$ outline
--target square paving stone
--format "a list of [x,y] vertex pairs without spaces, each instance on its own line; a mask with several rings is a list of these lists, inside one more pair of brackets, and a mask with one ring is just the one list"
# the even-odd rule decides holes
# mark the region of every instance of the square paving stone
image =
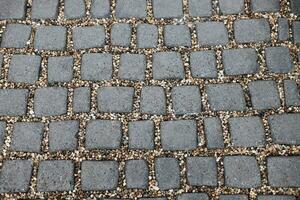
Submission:
[[289,27],[288,20],[285,18],[279,18],[278,21],[278,39],[281,41],[289,39]]
[[35,115],[39,117],[46,116],[50,116],[66,114],[67,110],[67,95],[68,91],[66,88],[58,87],[48,87],[46,88],[41,88],[37,89],[34,95],[34,109]]
[[173,107],[175,114],[184,115],[182,114],[200,113],[201,111],[201,99],[200,90],[198,86],[177,86],[173,87],[171,92]]
[[246,104],[245,99],[241,85],[237,83],[226,83],[222,84],[211,84],[207,85],[206,90],[208,96],[208,100],[211,108],[214,111],[242,111],[246,109]]
[[160,127],[161,141],[163,150],[175,151],[176,150],[191,150],[197,148],[198,142],[197,128],[196,121],[192,120],[177,120],[173,121],[165,121],[161,122]]
[[300,93],[299,88],[296,82],[297,81],[291,80],[284,80],[284,88],[285,98],[285,102],[287,106],[300,106]]
[[133,18],[133,17],[138,19],[147,17],[147,1],[145,0],[117,0],[116,3],[116,14],[117,18]]
[[56,19],[58,15],[58,12],[59,0],[33,0],[32,5],[32,18],[35,19]]
[[216,159],[213,157],[188,157],[187,160],[187,180],[189,185],[194,186],[217,186],[218,183],[217,178],[217,170]]
[[244,0],[219,0],[219,4],[221,12],[221,13],[226,14],[236,14],[243,13],[245,8],[244,5]]
[[27,152],[31,152],[40,153],[41,151],[41,144],[43,136],[43,131],[44,125],[43,123],[35,122],[18,122],[14,124],[13,129],[11,148],[14,151]]
[[73,110],[75,113],[84,112],[88,112],[90,111],[90,107],[91,91],[89,87],[78,87],[80,88],[75,88],[74,91],[73,106]]
[[298,21],[294,21],[293,24],[293,35],[294,41],[296,44],[300,44],[300,22]]
[[256,109],[260,110],[276,108],[280,107],[280,99],[276,83],[275,81],[261,80],[257,80],[259,81],[250,82],[248,86],[249,86],[250,95],[253,108]]
[[299,145],[300,143],[300,136],[299,132],[300,128],[300,122],[299,124],[300,118],[300,113],[296,113],[294,114],[293,114],[271,115],[268,119],[271,131],[271,135],[274,143],[281,144]]
[[118,182],[119,173],[118,172],[118,162],[114,161],[83,161],[81,167],[81,186],[82,190],[86,191],[95,190],[95,191],[100,190],[112,190],[117,188]]
[[246,195],[220,195],[220,196],[219,200],[248,200],[248,196]]
[[190,64],[192,76],[198,78],[216,78],[217,76],[216,58],[215,53],[213,50],[208,50],[210,51],[201,51],[191,52],[190,55]]
[[258,72],[259,70],[259,65],[257,61],[258,59],[257,53],[256,53],[255,49],[249,48],[244,48],[242,49],[228,49],[223,51],[222,55],[225,72],[226,75],[238,75],[253,74]]
[[267,161],[267,165],[268,179],[270,186],[275,187],[299,187],[300,185],[300,156],[292,156],[286,157],[280,156],[274,157],[268,157]]
[[117,24],[113,24],[111,30],[111,44],[115,46],[118,46],[129,47],[131,42],[131,33],[132,29],[130,24],[122,23],[115,23]]
[[164,41],[165,45],[169,47],[184,46],[191,46],[191,36],[190,31],[188,26],[184,25],[166,25],[164,28]]
[[81,77],[83,80],[96,81],[110,80],[112,77],[112,55],[107,53],[87,53],[82,56],[81,73]]
[[24,83],[33,84],[39,79],[39,75],[41,63],[41,58],[40,56],[32,55],[13,55],[9,66],[8,75],[8,81],[18,83]]
[[179,163],[177,159],[175,158],[161,157],[155,159],[155,174],[159,189],[164,190],[166,190],[178,188],[180,187],[180,174]]
[[252,0],[251,3],[251,7],[254,12],[276,12],[280,10],[280,0]]
[[146,61],[146,56],[142,54],[130,54],[126,53],[128,54],[123,54],[121,55],[119,68],[118,75],[120,79],[123,79],[135,81],[141,81],[145,79]]
[[30,160],[25,160],[19,159],[17,160],[7,160],[3,161],[3,164],[0,173],[0,191],[1,193],[8,192],[27,192],[29,188],[30,184],[30,181],[32,173],[32,168],[33,162]]
[[75,27],[73,30],[73,35],[74,49],[85,49],[90,48],[103,47],[105,44],[105,30],[103,26],[90,26],[88,27]]
[[122,132],[121,127],[121,123],[120,121],[112,120],[93,120],[88,123],[88,124],[86,128],[86,138],[85,145],[87,149],[116,149],[120,147],[121,143]]
[[183,63],[181,56],[181,54],[177,52],[159,52],[153,54],[153,78],[156,79],[160,80],[167,79],[184,79],[185,75]]
[[166,113],[166,99],[165,92],[163,87],[155,86],[145,86],[147,87],[143,87],[141,93],[141,98],[140,109],[142,113],[144,113],[156,115],[162,115]]
[[37,28],[34,40],[34,48],[40,50],[64,50],[66,47],[66,38],[67,30],[65,27],[59,26],[41,26]]
[[148,183],[149,169],[146,161],[144,160],[130,160],[126,161],[125,169],[126,185],[127,188],[132,188],[147,189],[148,187]]
[[85,17],[86,12],[85,5],[85,1],[83,0],[65,0],[64,3],[64,18],[69,19],[76,19]]
[[68,160],[47,160],[45,161],[41,161],[39,165],[37,179],[37,190],[40,192],[61,191],[70,191],[74,189],[74,165],[72,161]]
[[189,12],[190,16],[195,17],[207,17],[212,15],[212,1],[210,0],[189,0]]
[[0,20],[11,19],[22,19],[25,17],[26,11],[26,0],[1,0],[0,3]]
[[31,32],[31,26],[20,24],[8,24],[6,27],[2,36],[1,47],[8,48],[24,48],[27,46],[27,42],[30,38]]
[[240,19],[242,20],[236,20],[234,23],[234,31],[235,39],[237,43],[241,43],[262,42],[266,42],[270,41],[271,37],[270,31],[270,27],[269,23],[267,19],[248,19],[250,20],[244,19]]
[[91,16],[94,18],[106,18],[110,17],[110,1],[108,0],[92,0],[91,7]]
[[153,10],[155,19],[156,18],[179,18],[183,17],[183,7],[182,0],[152,0]]
[[4,121],[0,121],[0,151],[1,153],[4,143],[5,134],[6,130],[5,131],[6,128],[6,122]]
[[134,88],[132,87],[100,87],[98,90],[97,100],[98,104],[98,108],[100,112],[105,112],[124,113],[129,113],[131,112],[133,108],[133,104]]
[[197,24],[196,25],[196,30],[197,34],[198,42],[200,46],[209,46],[222,45],[226,45],[229,41],[228,33],[226,28],[223,22],[202,22]]
[[240,117],[230,118],[229,121],[229,125],[232,142],[233,147],[234,146],[247,147],[261,147],[265,145],[265,136],[263,123],[261,119],[261,118],[254,116],[250,117]]
[[293,68],[292,59],[291,57],[289,48],[285,47],[270,47],[265,49],[266,58],[266,62],[268,69],[270,72],[279,73],[286,73],[290,72]]
[[153,121],[148,120],[146,121],[137,121],[129,122],[129,148],[132,149],[148,149],[146,150],[154,149],[154,125]]
[[12,116],[23,115],[26,113],[27,107],[27,103],[28,95],[29,91],[26,89],[0,89],[0,115],[7,115]]
[[229,187],[240,188],[256,188],[260,186],[261,184],[260,172],[256,158],[252,156],[225,156],[224,160],[225,176],[225,185]]
[[51,152],[60,151],[71,150],[75,150],[77,147],[77,136],[79,129],[79,121],[71,120],[67,120],[69,121],[56,121],[50,122],[49,127],[49,151]]
[[208,149],[223,148],[224,148],[224,143],[222,126],[220,118],[216,117],[211,117],[209,118],[205,118],[204,121],[204,129],[206,141],[206,145]]
[[258,195],[257,198],[257,200],[296,200],[296,197],[287,195]]
[[184,193],[180,195],[177,198],[177,200],[209,200],[209,198],[207,194],[205,193]]
[[293,14],[299,15],[300,13],[300,1],[298,0],[290,0],[291,5],[291,9],[292,13],[295,13]]
[[73,64],[74,60],[72,56],[63,56],[59,57],[49,57],[48,62],[48,81],[49,83],[62,82],[68,82],[72,81],[73,77]]
[[140,48],[154,48],[157,46],[158,40],[158,29],[156,25],[146,24],[138,24],[136,30],[137,28],[137,47]]

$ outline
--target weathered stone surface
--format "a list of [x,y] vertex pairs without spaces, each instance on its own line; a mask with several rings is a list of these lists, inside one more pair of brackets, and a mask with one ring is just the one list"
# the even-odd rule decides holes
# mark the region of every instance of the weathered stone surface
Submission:
[[228,32],[223,22],[200,22],[202,23],[197,23],[196,26],[197,36],[199,45],[203,46],[205,46],[226,45],[229,41],[228,34]]
[[23,115],[26,113],[27,107],[28,90],[26,89],[0,89],[0,115],[7,115],[12,116]]
[[67,30],[65,27],[59,26],[41,26],[37,28],[34,40],[34,48],[40,50],[64,50],[66,47],[66,38]]
[[286,47],[268,47],[270,48],[266,48],[265,52],[266,56],[266,61],[268,69],[270,72],[279,73],[286,73],[290,72],[293,68],[292,59],[290,54],[290,50]]
[[296,200],[296,197],[287,195],[258,195],[257,198],[257,200]]
[[140,109],[142,113],[144,113],[156,115],[162,115],[166,113],[166,99],[165,92],[163,87],[155,86],[145,86],[147,87],[143,87],[141,93],[141,106],[140,104],[141,109]]
[[209,198],[207,194],[205,193],[198,193],[194,192],[196,193],[184,193],[178,196],[177,199],[178,200],[209,200]]
[[164,39],[165,45],[169,47],[184,46],[191,46],[191,36],[190,31],[188,26],[184,25],[166,25],[164,28]]
[[196,78],[217,78],[216,58],[215,53],[214,51],[210,50],[206,51],[199,51],[191,52],[190,55],[190,64],[192,76]]
[[145,18],[147,15],[147,1],[145,0],[117,0],[116,3],[116,16],[119,18],[131,18],[133,17],[138,19],[141,18]]
[[181,18],[183,15],[183,7],[182,0],[154,0],[152,1],[154,16],[156,18]]
[[154,48],[157,46],[158,40],[158,29],[156,25],[144,24],[138,24],[137,27],[137,47],[140,48]]
[[222,148],[224,147],[224,143],[222,126],[220,118],[215,117],[211,117],[209,118],[205,118],[204,121],[204,127],[206,142],[207,148],[211,149],[218,148]]
[[2,36],[1,47],[8,48],[24,48],[27,46],[27,42],[30,38],[31,32],[31,26],[20,24],[8,24]]
[[123,79],[135,81],[141,81],[145,79],[146,61],[146,56],[142,54],[122,54],[120,59],[120,63],[119,68],[118,75],[120,79]]
[[155,159],[155,167],[156,179],[158,183],[158,187],[162,190],[165,190],[179,188],[180,186],[180,173],[178,160],[175,158],[161,157]]
[[85,6],[85,1],[83,0],[65,0],[64,3],[64,17],[67,19],[74,19],[81,18],[85,17],[85,11],[86,13]]
[[284,80],[284,88],[285,98],[285,102],[287,106],[300,106],[300,93],[299,88],[296,82],[297,81],[291,80]]
[[252,10],[255,12],[276,12],[280,10],[280,0],[252,0],[251,5]]
[[129,122],[129,148],[134,149],[154,149],[154,124],[153,122],[149,120],[145,121],[139,121]]
[[300,13],[300,2],[297,0],[292,0],[290,1],[291,5],[291,9],[292,13],[297,14],[295,15],[299,15]]
[[285,18],[279,18],[278,21],[278,39],[282,41],[283,40],[287,40],[289,37],[289,27],[288,20]]
[[90,105],[91,91],[89,87],[78,87],[80,88],[75,88],[74,91],[73,106],[73,110],[75,113],[84,112],[89,112],[90,110]]
[[90,26],[88,27],[75,27],[73,30],[73,43],[74,49],[85,49],[90,48],[103,47],[105,44],[105,30],[103,26]]
[[245,8],[244,7],[244,0],[219,0],[219,4],[221,12],[221,13],[226,14],[236,14],[243,13]]
[[73,78],[73,57],[69,56],[62,56],[58,57],[49,57],[48,62],[48,81],[49,83],[62,82],[70,82]]
[[111,29],[111,44],[115,46],[118,46],[129,47],[131,42],[131,29],[132,29],[130,24],[122,23],[116,23],[115,25],[114,23]]
[[6,129],[5,131],[6,127],[6,122],[4,121],[0,121],[0,152],[1,152],[4,145],[4,141],[5,135]]
[[58,15],[58,12],[59,0],[33,0],[32,3],[32,18],[35,19],[56,19]]
[[294,41],[296,44],[300,44],[300,22],[298,21],[294,21],[293,24],[293,35]]
[[110,7],[110,1],[108,0],[92,0],[91,9],[91,16],[94,18],[106,18],[110,17],[110,12],[111,14]]
[[0,3],[0,20],[11,19],[22,19],[25,17],[26,9],[26,0],[1,0]]
[[212,15],[212,1],[210,0],[189,0],[189,12],[190,16],[195,17],[207,17]]
[[246,195],[220,195],[220,196],[219,200],[248,200],[248,196]]
[[126,187],[129,188],[134,188],[147,189],[148,187],[148,181],[149,171],[147,163],[145,160],[129,160],[127,161],[126,162],[125,171],[126,183]]

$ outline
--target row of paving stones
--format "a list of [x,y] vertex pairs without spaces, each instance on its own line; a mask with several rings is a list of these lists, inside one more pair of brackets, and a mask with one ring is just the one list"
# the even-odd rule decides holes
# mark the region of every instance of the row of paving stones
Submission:
[[[48,160],[40,162],[38,169],[37,180],[37,191],[43,192],[58,191],[70,191],[74,189],[74,163],[70,160]],[[116,161],[108,160],[102,161],[90,160],[81,162],[81,189],[85,191],[95,190],[114,190],[118,188],[119,174],[119,163]],[[224,156],[225,186],[236,188],[256,188],[262,185],[260,170],[255,156]],[[267,157],[268,184],[272,187],[300,187],[300,174],[299,170],[300,164],[300,156],[290,156],[288,157],[280,156]],[[8,160],[4,161],[0,175],[0,192],[26,192],[29,188],[33,165],[32,160]],[[218,177],[216,157],[186,157],[187,170],[186,174],[187,180],[187,184],[191,186],[210,186],[214,187],[218,186]],[[167,190],[180,188],[180,176],[179,159],[168,157],[157,157],[154,162],[155,168],[155,176],[160,190]],[[149,186],[149,170],[148,163],[141,158],[136,160],[127,160],[125,166],[125,179],[127,188],[147,189]]]
[[[194,120],[176,120],[174,121],[164,121],[160,123],[160,140],[162,149],[167,151],[188,150],[192,150],[197,148],[200,141],[198,133],[197,122]],[[121,148],[122,142],[122,122],[115,120],[93,120],[89,122],[84,130],[85,134],[85,148],[89,150],[97,149],[104,150]],[[232,147],[262,147],[266,145],[265,131],[263,123],[261,118],[257,116],[239,117],[229,118],[228,124]],[[41,147],[45,128],[43,122],[16,122],[13,126],[10,149],[12,151],[42,153]],[[50,122],[48,135],[49,149],[50,152],[63,151],[72,151],[78,148],[77,141],[79,129],[79,121],[73,120],[66,120],[64,121],[54,121]],[[272,115],[268,117],[269,124],[271,129],[271,135],[273,143],[279,144],[300,145],[299,126],[300,114],[283,114],[281,115]],[[137,121],[129,122],[128,143],[129,150],[153,150],[155,147],[155,129],[153,121],[149,120]],[[208,149],[224,148],[224,144],[223,131],[220,118],[215,117],[205,118],[203,123],[205,136],[205,142]],[[6,123],[0,120],[0,151],[4,143]]]
[[[147,11],[147,0],[116,0],[115,12],[116,18],[145,18],[148,16]],[[152,0],[153,14],[155,18],[179,18],[183,17],[183,4],[182,0]],[[32,19],[58,19],[59,0],[33,0],[32,5]],[[0,19],[24,19],[26,12],[26,0],[2,0],[0,3]],[[75,19],[84,18],[86,15],[86,5],[84,0],[64,0],[64,19]],[[188,2],[189,6],[188,11],[191,17],[211,17],[213,12],[212,0],[189,0]],[[244,0],[219,0],[219,6],[221,14],[227,15],[228,14],[235,14],[244,13],[245,9],[245,4]],[[111,17],[110,0],[91,0],[91,17],[96,18],[107,18]],[[280,12],[280,0],[252,0],[251,5],[251,11],[256,12]],[[299,4],[299,0],[291,0],[291,11],[295,14],[300,14]],[[9,11],[14,10],[14,13]]]

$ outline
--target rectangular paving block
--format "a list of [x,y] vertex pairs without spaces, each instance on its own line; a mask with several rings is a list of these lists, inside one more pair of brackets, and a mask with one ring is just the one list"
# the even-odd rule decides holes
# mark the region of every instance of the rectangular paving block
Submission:
[[291,71],[294,67],[291,56],[289,48],[285,47],[269,47],[265,49],[266,61],[267,66],[269,71],[271,72],[278,73],[287,73]]
[[157,46],[158,40],[158,29],[156,25],[155,25],[140,23],[139,25],[138,23],[136,30],[137,28],[137,47],[140,48],[154,48]]
[[105,31],[104,26],[99,25],[97,26],[79,27],[75,27],[73,30],[73,45],[74,49],[85,49],[90,48],[103,47],[105,44]]
[[258,195],[257,198],[257,200],[296,200],[296,197],[287,195]]
[[300,44],[300,22],[298,21],[294,21],[292,27],[294,28],[292,29],[293,35],[294,43],[299,44]]
[[252,0],[251,5],[251,7],[252,11],[257,12],[276,12],[280,10],[280,0]]
[[37,28],[34,40],[34,48],[40,50],[65,50],[66,46],[66,38],[67,30],[65,27],[59,26],[41,26]]
[[75,113],[84,112],[89,112],[90,110],[91,104],[90,106],[91,96],[91,89],[88,87],[79,87],[74,89],[73,106],[73,110]]
[[29,91],[26,89],[0,89],[0,115],[7,115],[12,116],[23,115],[26,113],[27,107],[27,100]]
[[56,19],[58,16],[58,12],[59,0],[33,0],[32,3],[32,18],[35,19]]
[[125,53],[127,54],[121,54],[120,61],[119,69],[118,71],[118,75],[120,79],[123,79],[135,81],[141,81],[145,79],[146,61],[146,56],[142,54],[131,54]]
[[191,36],[190,31],[188,26],[184,25],[167,25],[165,26],[164,27],[164,42],[166,46],[170,47],[183,46],[187,46],[187,47],[191,46]]
[[285,18],[279,18],[278,21],[278,40],[282,41],[285,40],[289,39],[289,27],[288,20]]
[[25,17],[26,11],[26,0],[1,0],[0,3],[0,20],[13,19],[22,19]]
[[85,1],[83,0],[64,0],[64,18],[69,19],[76,19],[85,17],[86,11],[85,5]]
[[221,13],[226,15],[227,14],[236,14],[243,13],[245,8],[244,0],[219,0],[219,5]]
[[175,18],[179,18],[183,17],[183,7],[182,0],[152,0],[153,11],[155,19],[156,18],[168,18],[166,19]]
[[206,141],[206,145],[208,149],[223,148],[224,148],[224,143],[222,126],[220,118],[216,117],[211,117],[209,118],[205,118],[204,121],[204,129]]
[[129,122],[129,132],[128,130],[129,138],[129,148],[132,149],[144,149],[142,150],[148,149],[146,150],[154,149],[154,125],[153,121],[147,120],[143,121],[137,121]]
[[94,18],[106,18],[110,17],[111,12],[110,9],[110,0],[92,0],[91,7],[91,16]]
[[126,187],[129,188],[147,189],[148,187],[148,183],[149,169],[146,161],[141,159],[139,160],[127,160],[126,162],[125,169]]
[[220,195],[220,196],[219,200],[248,200],[248,196],[246,195],[240,194],[242,195]]
[[286,106],[300,106],[300,93],[299,88],[296,82],[297,81],[291,80],[284,80],[284,90],[285,100]]
[[68,82],[72,81],[73,77],[73,66],[74,60],[72,56],[61,56],[57,57],[49,57],[48,60],[48,81],[49,83],[62,82]]
[[130,24],[122,23],[115,23],[117,24],[113,24],[111,30],[111,44],[115,46],[129,47],[131,43],[131,34],[132,28]]
[[228,32],[223,22],[201,22],[196,24],[196,28],[198,43],[201,46],[207,46],[226,45],[229,41]]
[[0,121],[0,152],[1,152],[4,145],[4,142],[6,130],[6,122],[4,121]]
[[119,18],[137,18],[135,19],[145,18],[147,15],[147,1],[145,0],[117,0],[116,3],[116,17]]
[[158,185],[159,189],[164,190],[166,190],[178,188],[180,187],[180,176],[179,163],[177,159],[176,158],[160,157],[155,159],[155,172],[156,180],[158,183]]
[[300,4],[299,0],[290,0],[291,5],[291,9],[292,13],[297,14],[295,15],[299,15],[300,13]]
[[166,98],[164,88],[159,86],[146,86],[142,88],[141,95],[140,111],[143,113],[151,114],[156,115],[162,115],[166,113]]
[[[0,55],[0,72],[2,69],[2,67],[4,59],[4,56],[1,52]],[[2,78],[0,74],[0,80]]]
[[208,17],[212,15],[212,1],[210,0],[190,0],[188,1],[189,5],[189,15],[192,17]]
[[32,28],[28,25],[18,24],[8,24],[6,27],[2,36],[1,47],[8,48],[25,48],[27,45],[27,43],[30,38]]
[[217,77],[216,56],[214,51],[213,50],[210,50],[206,51],[194,51],[190,53],[190,63],[191,73],[194,78],[217,78]]
[[183,193],[177,196],[177,200],[209,200],[209,196],[205,193],[198,193],[195,192],[191,193]]
[[163,197],[160,197],[156,198],[140,198],[137,200],[167,200],[167,198]]

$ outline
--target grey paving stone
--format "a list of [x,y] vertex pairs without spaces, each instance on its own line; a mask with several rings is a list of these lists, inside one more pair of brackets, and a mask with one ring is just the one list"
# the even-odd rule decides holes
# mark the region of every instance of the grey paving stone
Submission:
[[209,200],[209,198],[207,194],[205,193],[184,193],[180,195],[175,199],[180,200]]
[[91,92],[89,87],[78,87],[80,88],[75,88],[74,91],[73,106],[73,110],[75,113],[84,112],[89,112],[90,110],[90,106]]
[[115,25],[114,23],[111,29],[111,44],[115,46],[118,46],[129,47],[131,42],[131,33],[132,29],[130,24],[122,23],[116,23]]
[[58,191],[70,191],[74,189],[74,165],[72,161],[68,160],[47,160],[45,161],[41,161],[39,165],[37,179],[37,191],[43,192]]
[[221,121],[218,117],[211,117],[209,118],[205,118],[204,121],[204,129],[205,133],[206,143],[208,149],[223,148],[224,148],[224,143],[222,126]]
[[230,118],[229,121],[229,125],[232,142],[233,147],[234,146],[249,147],[261,147],[265,145],[265,136],[263,123],[261,119],[262,118],[260,118],[256,116],[253,116],[249,117],[240,117]]
[[271,130],[271,135],[274,143],[283,144],[299,145],[300,143],[300,137],[299,133],[300,127],[299,119],[300,121],[300,116],[299,112],[294,114],[293,114],[271,115],[268,119]]
[[255,188],[260,186],[261,182],[260,173],[256,158],[252,156],[225,156],[224,160],[225,176],[225,185],[229,187],[240,188]]
[[5,133],[6,129],[5,131],[6,127],[6,122],[4,121],[0,121],[0,151],[1,153],[4,143]]
[[91,190],[112,190],[116,188],[118,184],[118,175],[119,177],[118,168],[118,162],[114,161],[83,161],[81,167],[81,175],[82,179],[81,180],[81,186],[82,190],[86,191]]
[[27,107],[28,90],[26,89],[0,89],[0,115],[7,115],[12,116],[23,115],[26,113]]
[[236,14],[243,13],[245,8],[244,7],[244,0],[219,0],[219,4],[221,13],[226,14]]
[[62,82],[68,82],[72,81],[73,77],[73,64],[74,60],[72,56],[63,56],[59,57],[49,57],[48,62],[48,81],[49,83]]
[[266,42],[270,41],[271,38],[270,33],[270,26],[267,20],[268,19],[252,19],[246,20],[248,19],[244,19],[240,20],[236,20],[234,23],[234,31],[235,39],[237,43],[241,43],[262,42]]
[[257,200],[296,200],[296,197],[287,195],[258,195],[257,198]]
[[218,183],[217,178],[217,170],[216,159],[213,157],[188,157],[187,160],[187,180],[189,185],[194,186],[217,186]]
[[58,87],[48,87],[46,88],[41,88],[37,89],[34,95],[34,109],[35,115],[39,117],[46,116],[50,116],[66,114],[67,110],[67,95],[68,91],[66,88]]
[[141,93],[141,98],[140,109],[142,113],[144,113],[156,115],[162,115],[166,113],[166,99],[165,92],[163,87],[155,86],[145,86],[147,87],[143,87]]
[[248,200],[248,196],[246,195],[220,195],[220,196],[219,200]]
[[145,0],[117,0],[116,3],[116,14],[117,18],[131,18],[133,17],[138,19],[147,17],[147,1]]
[[51,152],[60,151],[71,150],[75,150],[77,147],[77,136],[79,129],[79,121],[73,120],[68,120],[64,121],[54,121],[50,122],[49,127],[49,151]]
[[191,36],[190,31],[188,26],[184,25],[166,25],[164,28],[164,41],[165,45],[169,47],[184,46],[191,46]]
[[210,50],[206,51],[201,51],[191,52],[190,55],[190,64],[192,76],[198,78],[216,78],[217,76],[216,58],[215,53],[213,50]]
[[183,7],[182,0],[152,0],[153,10],[155,19],[156,18],[179,18],[183,17]]
[[35,19],[56,19],[58,15],[58,12],[59,0],[33,0],[32,5],[32,18]]
[[17,160],[4,160],[3,163],[0,174],[0,192],[27,192],[29,188],[31,176],[32,174],[32,166],[33,162],[30,160],[25,160],[19,159]]
[[139,200],[167,200],[167,198],[163,197],[160,197],[156,198],[139,198]]
[[8,81],[18,83],[24,83],[33,84],[38,80],[39,76],[40,69],[41,63],[41,58],[40,56],[32,55],[13,55],[9,66],[8,75]]
[[292,59],[291,57],[289,48],[285,47],[269,47],[265,49],[266,58],[266,62],[268,69],[270,72],[279,73],[286,73],[290,72],[293,68]]
[[110,1],[108,0],[92,0],[91,9],[91,16],[94,18],[106,18],[110,17]]
[[20,24],[8,24],[6,27],[2,36],[1,47],[8,48],[24,48],[27,46],[26,42],[30,39],[31,31],[31,26]]
[[100,87],[98,90],[97,100],[98,104],[98,108],[100,112],[106,112],[125,113],[129,113],[131,112],[133,108],[133,104],[134,88],[132,87]]
[[276,12],[280,10],[280,0],[252,0],[251,5],[251,9],[255,12]]
[[294,41],[296,44],[300,44],[300,22],[298,21],[294,21],[293,24],[293,35]]
[[85,9],[85,1],[83,0],[65,0],[64,3],[64,17],[67,19],[74,19],[81,18],[85,17],[86,10]]
[[280,107],[280,99],[277,87],[276,82],[271,80],[257,80],[259,81],[254,81],[249,83],[249,86],[248,84],[252,105],[254,109],[256,109],[260,110],[276,108]]
[[212,110],[215,111],[241,111],[246,109],[246,104],[242,88],[240,84],[236,83],[226,83],[222,84],[211,84],[207,85],[206,90],[208,96],[208,100]]
[[175,158],[161,157],[155,159],[155,172],[156,180],[158,183],[158,187],[162,190],[166,190],[178,188],[180,187],[180,174],[179,163],[177,159]]
[[178,150],[191,150],[196,148],[198,144],[198,140],[197,129],[196,121],[192,120],[176,120],[174,121],[165,121],[161,122],[160,127],[161,141],[163,150],[173,151]]
[[280,41],[289,39],[289,27],[288,20],[285,18],[279,18],[278,21],[278,38]]
[[141,81],[145,79],[146,61],[146,56],[142,54],[130,54],[126,53],[121,55],[119,68],[118,75],[120,79],[123,79],[135,81]]
[[73,35],[74,49],[85,49],[90,48],[103,47],[105,44],[105,30],[103,26],[99,25],[95,26],[83,27],[75,27],[73,30]]
[[258,59],[257,53],[256,53],[255,49],[249,48],[244,48],[242,49],[231,49],[223,50],[222,59],[223,57],[223,63],[226,76],[227,75],[238,75],[253,74],[258,72],[259,70],[259,65],[257,61]]
[[154,125],[153,121],[148,120],[146,121],[137,121],[129,122],[129,148],[132,149],[148,149],[146,150],[154,149]]
[[212,15],[212,1],[210,0],[189,0],[189,12],[190,16],[195,17],[207,17]]
[[198,86],[175,86],[174,88],[173,86],[171,93],[174,112],[175,114],[184,115],[182,114],[200,113],[201,111],[201,99],[200,90]]
[[196,24],[196,30],[197,34],[198,42],[200,46],[209,46],[222,45],[226,45],[229,41],[228,33],[226,28],[223,22],[201,22]]
[[44,125],[43,123],[35,122],[16,122],[13,127],[13,132],[11,141],[11,149],[14,151],[27,152],[31,152],[40,153],[41,151],[41,144],[43,136],[43,131]]
[[26,1],[24,0],[1,0],[0,3],[0,20],[11,19],[22,19],[25,17],[26,9]]
[[140,48],[154,48],[157,46],[158,40],[158,30],[156,25],[146,24],[138,24],[137,27],[137,47]]
[[65,27],[59,26],[41,26],[37,28],[34,40],[34,48],[40,50],[64,50],[66,47],[66,38],[67,30]]
[[85,145],[87,149],[116,149],[120,147],[122,134],[121,129],[121,123],[120,121],[112,120],[93,120],[88,123],[88,124],[86,128],[86,138]]
[[125,171],[126,183],[126,187],[128,188],[132,188],[147,189],[148,187],[148,177],[149,171],[147,163],[145,160],[129,160],[127,161],[126,162]]
[[[1,52],[0,55],[0,72],[2,69],[2,67],[4,59],[4,56]],[[0,74],[0,80],[2,78]]]
[[268,157],[267,162],[267,168],[269,185],[273,187],[299,187],[300,185],[300,156],[291,156],[287,157],[281,156],[273,157]]
[[300,4],[299,0],[292,0],[290,1],[291,5],[291,9],[292,13],[297,14],[295,15],[299,15],[300,13]]
[[183,62],[181,56],[181,54],[177,52],[158,52],[153,54],[153,78],[156,79],[160,80],[167,79],[184,79],[185,76]]
[[300,92],[297,83],[293,80],[284,80],[284,88],[285,98],[285,102],[287,106],[300,106]]

